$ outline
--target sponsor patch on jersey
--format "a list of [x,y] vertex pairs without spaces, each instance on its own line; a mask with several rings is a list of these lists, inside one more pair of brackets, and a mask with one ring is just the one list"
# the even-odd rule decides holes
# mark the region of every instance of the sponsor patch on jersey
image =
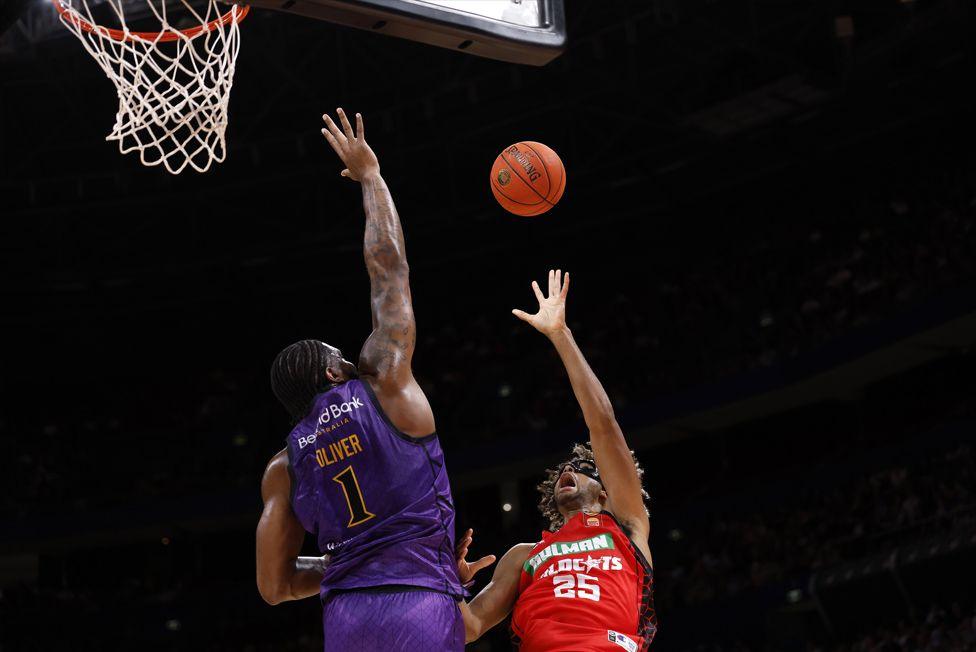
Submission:
[[586,526],[592,527],[599,526],[600,522],[599,517],[591,516],[586,518]]
[[363,407],[364,403],[357,397],[352,397],[350,401],[327,405],[320,414],[318,421],[319,427],[327,424],[330,420],[337,419],[344,414]]
[[578,541],[572,542],[559,542],[551,544],[527,560],[524,565],[524,570],[531,575],[545,562],[552,558],[584,552],[590,552],[613,549],[615,548],[612,536],[608,532],[599,535]]
[[638,646],[636,642],[627,636],[619,633],[612,630],[608,630],[608,640],[631,652],[637,652]]

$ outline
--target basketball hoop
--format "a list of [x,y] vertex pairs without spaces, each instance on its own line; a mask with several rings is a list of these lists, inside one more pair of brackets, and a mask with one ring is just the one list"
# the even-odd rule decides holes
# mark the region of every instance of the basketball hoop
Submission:
[[227,12],[220,12],[216,0],[206,0],[206,10],[197,11],[185,0],[179,0],[196,25],[180,30],[169,23],[165,0],[141,0],[162,28],[157,32],[132,31],[127,24],[122,0],[105,0],[119,21],[121,30],[96,24],[88,0],[52,0],[63,22],[78,38],[116,87],[119,103],[115,126],[105,140],[117,141],[121,153],[139,152],[141,162],[148,166],[163,165],[170,173],[179,174],[187,165],[200,172],[207,171],[213,162],[222,162],[226,155],[225,135],[228,119],[228,104],[240,42],[239,23],[249,12],[248,6],[233,5]]

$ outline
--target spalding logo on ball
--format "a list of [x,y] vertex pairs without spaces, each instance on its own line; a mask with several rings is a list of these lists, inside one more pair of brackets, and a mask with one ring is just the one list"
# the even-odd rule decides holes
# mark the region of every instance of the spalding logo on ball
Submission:
[[499,154],[493,165],[490,178],[492,191],[499,204],[511,213],[522,216],[535,216],[543,214],[555,206],[564,193],[566,182],[565,168],[558,155],[546,145],[532,141],[523,141],[510,146]]

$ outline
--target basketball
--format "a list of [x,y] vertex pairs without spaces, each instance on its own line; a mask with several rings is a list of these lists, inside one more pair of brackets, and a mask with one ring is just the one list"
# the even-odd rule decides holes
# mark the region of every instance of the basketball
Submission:
[[566,184],[566,172],[561,160],[554,150],[541,143],[530,141],[523,141],[512,145],[501,152],[496,159],[492,168],[490,180],[492,192],[501,206],[511,213],[522,216],[538,216],[548,211],[557,204],[564,192]]

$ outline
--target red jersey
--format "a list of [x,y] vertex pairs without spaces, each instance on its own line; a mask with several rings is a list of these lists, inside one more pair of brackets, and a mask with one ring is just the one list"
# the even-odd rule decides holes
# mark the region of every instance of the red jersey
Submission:
[[647,649],[656,632],[656,621],[652,599],[653,570],[610,512],[595,514],[580,512],[556,532],[542,532],[542,540],[532,550],[521,572],[518,597],[511,622],[513,640],[521,652],[552,652],[563,650],[594,652],[639,652]]

